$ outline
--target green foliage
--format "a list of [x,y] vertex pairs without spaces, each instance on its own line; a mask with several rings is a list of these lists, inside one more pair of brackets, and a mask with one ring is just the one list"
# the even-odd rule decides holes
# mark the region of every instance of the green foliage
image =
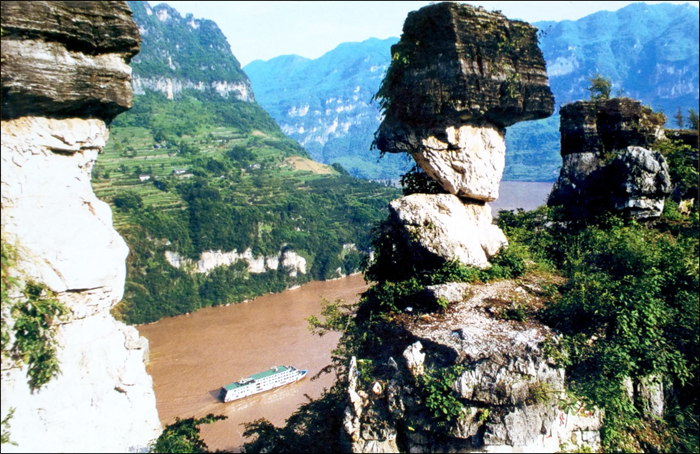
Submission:
[[134,210],[143,207],[143,201],[142,197],[138,194],[132,191],[124,191],[115,197],[112,201],[115,207],[123,211]]
[[346,405],[347,387],[347,382],[340,380],[320,398],[301,405],[286,422],[284,427],[278,428],[265,419],[259,419],[251,423],[244,423],[245,430],[243,436],[247,438],[255,437],[244,445],[245,452],[263,452],[290,453],[307,452],[312,453],[343,452],[339,435],[342,430],[343,413]]
[[30,387],[34,392],[61,372],[56,355],[56,342],[55,337],[57,326],[56,321],[64,318],[68,313],[68,309],[58,301],[53,292],[41,284],[29,281],[23,291],[24,300],[15,304],[11,311],[14,320],[15,342],[12,348],[12,357],[19,360],[28,365],[27,372]]
[[414,165],[408,172],[401,176],[400,181],[402,188],[403,195],[406,196],[416,193],[431,194],[442,194],[446,192],[437,181],[431,178],[416,165]]
[[[22,287],[17,279],[11,276],[11,270],[15,265],[17,251],[3,240],[2,245],[2,356],[27,364],[28,383],[33,393],[61,372],[56,355],[57,342],[55,338],[58,324],[68,314],[68,310],[45,285],[29,280]],[[5,322],[8,318],[14,322],[11,327]],[[11,338],[15,339],[10,346]]]
[[13,407],[11,407],[8,412],[8,413],[2,420],[0,425],[2,426],[2,431],[1,435],[0,444],[7,444],[16,445],[18,444],[10,440],[11,435],[9,431],[11,427],[10,425],[10,421],[13,417],[16,409]]
[[669,167],[669,171],[672,185],[680,189],[679,193],[683,194],[690,188],[697,187],[698,181],[698,170],[692,156],[692,148],[688,145],[684,144],[680,141],[668,140],[658,141],[654,146],[654,149],[659,151],[665,158]]
[[683,114],[682,110],[680,106],[678,106],[676,114],[674,115],[674,119],[676,122],[676,124],[680,130],[682,130],[685,124],[685,118]]
[[591,101],[606,100],[610,98],[612,87],[612,83],[609,78],[605,77],[598,72],[588,79],[591,84],[587,89],[590,93],[590,97]]
[[692,109],[688,109],[688,123],[693,130],[698,131],[699,127],[698,118],[698,112],[694,109],[690,108]]
[[678,446],[697,446],[697,423],[683,425],[667,419],[661,426],[642,418],[636,401],[630,400],[622,383],[628,377],[638,380],[651,376],[659,377],[674,390],[669,394],[678,398],[677,415],[697,411],[698,340],[698,220],[694,213],[661,220],[653,227],[611,217],[588,223],[560,223],[556,210],[543,208],[534,213],[501,213],[499,222],[511,239],[527,243],[533,256],[545,259],[569,279],[560,289],[562,295],[543,313],[544,321],[564,335],[558,347],[550,347],[549,351],[567,370],[569,390],[588,404],[605,408],[605,425],[602,433],[605,450],[636,450],[655,445],[654,433],[665,434],[667,450],[682,450]]
[[464,371],[464,367],[460,365],[454,365],[452,366],[439,369],[435,371],[428,372],[418,377],[419,385],[419,389],[423,397],[424,405],[440,430],[447,431],[463,414],[464,405],[461,401],[458,394],[453,388],[454,384],[459,378]]
[[217,421],[227,419],[228,416],[209,414],[202,418],[192,418],[184,419],[176,418],[176,422],[167,426],[162,433],[149,448],[149,452],[156,453],[204,453],[209,452],[206,444],[200,438],[200,429],[198,426],[204,424],[210,424]]

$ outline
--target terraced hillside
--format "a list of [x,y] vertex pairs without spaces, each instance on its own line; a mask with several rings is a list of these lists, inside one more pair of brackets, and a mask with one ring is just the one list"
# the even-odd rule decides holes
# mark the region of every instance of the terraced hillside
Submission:
[[[134,66],[135,106],[112,123],[110,139],[92,173],[95,194],[112,205],[115,225],[130,246],[125,297],[115,309],[115,315],[130,323],[144,323],[214,305],[234,303],[310,281],[334,278],[359,270],[363,257],[369,253],[371,226],[384,217],[388,200],[399,196],[395,188],[350,177],[340,165],[330,166],[314,162],[300,145],[285,136],[272,118],[255,101],[251,91],[244,98],[222,90],[216,74],[209,82],[188,88],[186,67],[199,58],[200,68],[216,61],[221,46],[212,54],[207,46],[192,46],[192,36],[178,45],[183,20],[192,31],[206,29],[203,43],[214,40],[220,32],[213,22],[194,21],[191,17],[183,18],[165,4],[147,8],[131,2],[136,22],[148,15],[149,39],[144,39],[141,57]],[[177,69],[160,79],[149,59],[156,55]],[[166,37],[174,52],[165,57],[147,47],[159,45],[153,37]],[[237,84],[248,85],[247,78],[243,72],[231,75]],[[150,70],[140,75],[141,68]]]

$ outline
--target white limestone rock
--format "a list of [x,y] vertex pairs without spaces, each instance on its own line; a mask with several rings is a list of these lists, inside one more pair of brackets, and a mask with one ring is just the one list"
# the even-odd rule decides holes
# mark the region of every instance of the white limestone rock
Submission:
[[[151,380],[145,369],[148,351],[147,343],[135,329],[114,320],[109,311],[123,296],[128,247],[112,226],[112,214],[109,206],[96,198],[90,185],[91,169],[107,138],[107,129],[103,121],[95,119],[52,119],[40,117],[22,117],[2,122],[2,217],[3,240],[16,247],[18,258],[12,272],[23,280],[31,279],[46,284],[70,310],[70,316],[57,329],[58,348],[57,357],[62,373],[36,392],[31,392],[28,384],[26,366],[8,361],[2,363],[2,416],[7,415],[11,407],[16,409],[11,422],[11,438],[17,445],[3,445],[3,452],[112,452],[143,451],[161,432]],[[11,327],[14,321],[5,319]]]
[[68,119],[62,120],[34,117],[23,117],[2,122],[2,226],[6,241],[12,243],[18,241],[23,250],[17,267],[57,292],[98,289],[110,295],[101,307],[108,309],[122,298],[126,271],[125,261],[129,248],[112,226],[112,215],[110,207],[95,196],[91,186],[91,171],[98,154],[106,142],[108,132],[104,122],[96,119]]
[[107,312],[62,325],[58,333],[60,348],[57,355],[62,373],[32,395],[27,384],[23,367],[3,370],[2,391],[2,414],[6,415],[11,407],[16,409],[11,422],[11,438],[17,445],[3,445],[3,452],[133,452],[144,451],[150,441],[158,437],[161,430],[151,378],[144,368],[144,357],[147,353],[147,343],[135,341],[139,336],[137,330],[114,320]]
[[424,365],[425,359],[425,355],[422,351],[422,345],[419,340],[414,343],[408,346],[403,352],[403,356],[406,360],[408,369],[415,378],[425,373]]
[[276,270],[281,266],[288,269],[289,277],[296,277],[298,273],[306,274],[306,261],[304,258],[293,251],[288,250],[275,256],[253,256],[252,249],[248,248],[240,254],[237,250],[230,251],[212,250],[202,252],[199,260],[196,263],[174,251],[165,251],[165,258],[172,266],[178,269],[182,267],[193,271],[197,273],[208,273],[215,268],[223,266],[229,266],[240,261],[246,261],[249,273],[258,274],[263,273],[269,270]]
[[417,259],[423,260],[437,257],[447,261],[458,260],[464,264],[485,268],[489,267],[488,259],[494,255],[504,246],[508,244],[505,236],[501,230],[492,223],[491,208],[486,204],[482,205],[472,204],[465,205],[458,197],[448,194],[414,194],[390,202],[390,215],[394,222],[404,230],[404,236]]
[[421,168],[447,191],[457,196],[486,201],[495,201],[499,194],[499,187],[505,164],[505,133],[503,129],[486,124],[481,126],[464,125],[458,128],[451,126],[446,128],[444,137],[429,136],[421,140],[423,147],[410,153]]

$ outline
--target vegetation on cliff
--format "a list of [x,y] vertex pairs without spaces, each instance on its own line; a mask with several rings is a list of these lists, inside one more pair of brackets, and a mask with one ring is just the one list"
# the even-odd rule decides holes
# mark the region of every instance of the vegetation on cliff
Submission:
[[[275,123],[257,104],[221,98],[217,93],[185,90],[177,100],[168,100],[163,94],[151,92],[135,97],[134,108],[113,121],[110,140],[93,171],[93,187],[97,195],[114,206],[115,226],[130,246],[126,292],[123,302],[116,308],[116,314],[129,323],[144,323],[210,306],[238,302],[269,292],[277,292],[312,279],[326,279],[357,271],[362,256],[368,252],[370,244],[369,230],[383,215],[387,202],[398,194],[398,190],[379,184],[352,178],[340,167],[313,166],[303,148],[283,135]],[[244,261],[220,267],[207,274],[191,273],[182,266],[176,269],[165,259],[166,250],[195,263],[204,251],[237,251],[242,254],[248,248],[254,256],[276,256],[289,249],[306,259],[307,272],[291,277],[288,268],[271,269],[259,274],[250,273]]]
[[68,313],[66,306],[57,299],[54,293],[41,283],[31,280],[23,281],[16,268],[17,247],[9,244],[2,238],[2,275],[1,279],[2,321],[2,359],[25,364],[27,368],[28,384],[33,393],[60,373],[60,366],[56,356],[58,344],[55,338],[59,321],[65,318]]
[[[524,273],[534,277],[560,276],[543,287],[551,302],[544,308],[521,307],[502,315],[520,320],[535,316],[563,335],[559,343],[546,343],[551,356],[567,373],[567,394],[560,402],[562,408],[577,400],[606,410],[601,434],[604,451],[695,452],[698,448],[698,353],[700,346],[698,319],[699,270],[698,205],[696,200],[683,215],[675,202],[669,201],[661,219],[647,224],[611,215],[575,222],[565,220],[560,209],[543,207],[531,212],[499,212],[498,224],[508,235],[510,247],[495,271],[484,271],[448,264],[439,269],[417,270],[401,267],[391,237],[379,227],[375,241],[377,260],[365,276],[376,282],[355,307],[339,302],[329,304],[323,312],[324,320],[310,319],[314,330],[336,330],[344,332],[332,365],[339,379],[334,388],[318,400],[303,406],[280,429],[263,420],[248,424],[246,434],[254,439],[246,445],[247,452],[303,450],[313,452],[342,447],[337,435],[346,405],[347,365],[351,356],[357,356],[360,376],[370,383],[392,373],[386,366],[389,356],[398,357],[402,354],[391,347],[402,334],[400,327],[409,310],[436,315],[443,310],[440,303],[427,304],[421,289],[426,282],[487,280],[492,277],[517,278]],[[648,403],[635,389],[640,382],[658,381],[664,384],[666,402],[663,419],[649,415]],[[435,386],[429,402],[454,401],[440,386]],[[680,145],[668,142],[660,145],[670,156],[679,153]],[[678,183],[691,168],[675,170],[674,183]],[[435,415],[453,415],[448,407]],[[335,428],[325,433],[324,427]]]

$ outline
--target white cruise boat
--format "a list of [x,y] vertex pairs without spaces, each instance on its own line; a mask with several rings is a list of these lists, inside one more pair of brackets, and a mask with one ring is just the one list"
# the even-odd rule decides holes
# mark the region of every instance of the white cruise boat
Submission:
[[291,366],[275,366],[266,371],[254,374],[237,382],[231,383],[222,387],[220,397],[223,402],[227,402],[242,398],[295,382],[303,378],[309,372],[306,370],[298,370]]

